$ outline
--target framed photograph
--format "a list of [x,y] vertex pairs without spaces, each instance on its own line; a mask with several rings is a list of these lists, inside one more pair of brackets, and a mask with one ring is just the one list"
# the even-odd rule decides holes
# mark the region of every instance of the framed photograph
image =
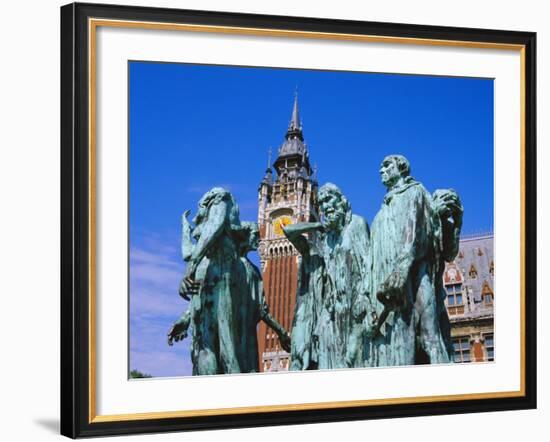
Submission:
[[228,428],[536,408],[536,37],[535,33],[91,4],[72,4],[61,7],[61,433],[70,438],[122,434]]

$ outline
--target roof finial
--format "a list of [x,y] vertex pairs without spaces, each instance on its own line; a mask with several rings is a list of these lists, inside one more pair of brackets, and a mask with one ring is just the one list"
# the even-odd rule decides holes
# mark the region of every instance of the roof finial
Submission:
[[267,168],[269,169],[271,166],[272,147],[270,146],[268,150],[268,159]]
[[317,179],[317,172],[318,166],[317,168],[317,163],[315,163],[313,167],[313,180],[316,181]]

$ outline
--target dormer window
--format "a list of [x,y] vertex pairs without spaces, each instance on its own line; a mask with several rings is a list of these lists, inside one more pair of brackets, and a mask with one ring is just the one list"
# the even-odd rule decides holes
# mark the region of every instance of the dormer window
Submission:
[[487,281],[484,281],[482,290],[481,295],[483,304],[488,307],[493,305],[494,298],[494,294]]
[[478,275],[478,274],[477,270],[474,265],[471,265],[469,272],[469,275],[470,279],[476,279]]

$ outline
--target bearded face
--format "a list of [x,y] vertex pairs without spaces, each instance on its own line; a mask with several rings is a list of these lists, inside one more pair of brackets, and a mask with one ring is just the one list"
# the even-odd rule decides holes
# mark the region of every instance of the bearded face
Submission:
[[333,192],[327,191],[325,192],[320,192],[319,197],[320,208],[323,218],[325,227],[332,229],[339,229],[344,223],[346,215],[343,202],[340,196]]

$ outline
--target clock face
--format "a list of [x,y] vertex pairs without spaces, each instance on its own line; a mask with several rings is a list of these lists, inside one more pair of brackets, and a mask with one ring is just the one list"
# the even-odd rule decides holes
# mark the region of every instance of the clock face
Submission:
[[276,235],[280,236],[284,235],[284,234],[281,228],[281,223],[284,227],[292,223],[291,217],[287,216],[282,216],[277,218],[273,221],[273,229]]

